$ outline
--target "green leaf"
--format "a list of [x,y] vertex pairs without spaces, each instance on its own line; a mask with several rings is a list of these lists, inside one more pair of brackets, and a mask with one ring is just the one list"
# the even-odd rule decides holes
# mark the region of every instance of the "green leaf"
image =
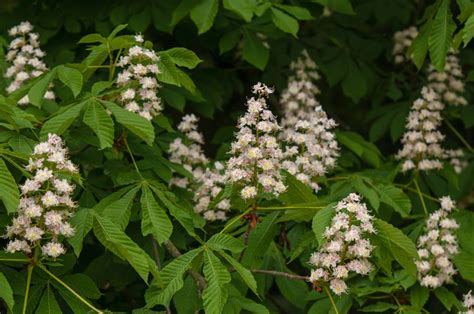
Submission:
[[52,81],[56,75],[55,69],[53,69],[42,76],[31,88],[28,93],[29,102],[34,105],[40,107],[44,99],[44,96],[48,89]]
[[111,102],[107,101],[103,101],[103,103],[112,113],[117,121],[133,133],[146,142],[150,147],[153,143],[155,138],[155,134],[153,126],[150,121],[134,113],[128,111]]
[[367,82],[365,78],[366,77],[363,72],[361,66],[355,61],[351,59],[353,58],[348,58],[347,68],[346,69],[347,73],[342,81],[341,86],[343,90],[344,94],[352,98],[354,102],[358,102],[367,92]]
[[74,274],[63,276],[61,279],[83,297],[95,300],[100,298],[102,294],[98,288],[95,283],[90,277],[86,275],[81,273],[76,273],[78,274]]
[[8,214],[16,212],[19,203],[19,199],[20,195],[19,192],[18,187],[14,179],[2,158],[0,158],[0,197],[6,209]]
[[[472,282],[474,282],[474,254],[471,253],[467,251],[461,249],[460,253],[455,256],[454,259],[455,264],[459,272],[462,277],[463,278]],[[472,237],[471,240],[472,242]]]
[[114,140],[114,126],[112,120],[103,107],[100,103],[93,99],[87,102],[87,106],[83,118],[84,123],[90,127],[98,137],[101,149],[112,147]]
[[113,222],[119,226],[122,231],[127,227],[130,218],[132,205],[136,195],[139,189],[138,187],[134,187],[124,194],[120,196],[120,198],[103,208],[101,215],[108,218]]
[[299,25],[297,20],[291,16],[284,12],[280,10],[275,8],[271,8],[271,17],[274,24],[277,27],[283,31],[287,33],[291,34],[295,37],[297,37],[297,34],[299,29]]
[[392,185],[377,184],[374,187],[379,195],[380,197],[380,201],[390,206],[403,217],[407,217],[410,213],[411,209],[411,202],[408,196],[400,189]]
[[145,295],[147,306],[151,307],[158,304],[168,306],[174,294],[183,287],[183,275],[187,270],[191,268],[192,263],[202,252],[202,247],[197,249],[194,249],[180,256],[173,260],[162,269],[160,273],[163,283],[165,289],[161,289],[155,281]]
[[356,133],[347,131],[342,131],[338,130],[336,133],[338,141],[353,152],[363,160],[369,164],[377,168],[381,166],[381,157],[382,155],[378,149],[375,145],[367,141],[360,135]]
[[239,240],[227,234],[219,233],[220,234],[216,234],[210,238],[207,242],[207,244],[211,249],[216,250],[228,250],[234,253],[240,253],[245,247],[245,245]]
[[42,127],[40,133],[40,139],[46,139],[49,133],[53,133],[58,135],[62,135],[78,117],[80,114],[86,102],[83,102],[66,107],[54,116],[45,122]]
[[76,256],[79,256],[82,250],[83,246],[83,241],[85,237],[89,232],[92,228],[93,222],[93,217],[92,210],[88,208],[83,208],[74,213],[76,214],[71,217],[70,221],[75,230],[74,236],[68,239],[68,241],[74,249]]
[[203,272],[208,283],[203,292],[203,301],[205,312],[209,314],[221,314],[227,300],[228,294],[224,286],[232,280],[229,272],[216,255],[210,250],[204,250],[204,263]]
[[257,283],[253,275],[250,270],[249,270],[243,266],[235,259],[231,256],[221,251],[220,255],[224,257],[227,261],[237,272],[250,289],[257,295],[258,295],[257,287]]
[[249,31],[245,31],[244,35],[242,55],[243,59],[253,65],[257,68],[263,71],[268,63],[269,57],[269,53],[268,48],[266,48],[262,42],[254,33],[250,33]]
[[311,20],[315,18],[311,15],[310,11],[305,8],[298,6],[289,5],[281,4],[275,4],[275,6],[285,11],[293,16],[299,20]]
[[147,185],[143,185],[142,190],[141,202],[142,208],[142,220],[141,227],[143,235],[153,234],[158,243],[162,243],[169,239],[173,230],[173,226],[171,222],[163,209],[159,205],[156,201],[150,189]]
[[433,20],[430,34],[428,39],[428,43],[431,60],[434,66],[435,66],[439,72],[444,70],[445,60],[447,52],[450,47],[453,34],[456,28],[456,25],[452,19],[452,15],[450,11],[450,0],[443,0]]
[[[119,226],[115,224],[109,219],[105,217],[101,217],[98,213],[94,213],[93,231],[98,240],[108,249],[116,255],[121,258],[128,261],[128,262],[146,283],[148,280],[148,275],[150,271],[149,257],[130,237],[120,230]],[[150,261],[154,264],[154,261]]]
[[428,40],[430,36],[431,30],[432,20],[428,20],[420,29],[418,35],[414,40],[408,51],[408,53],[412,59],[417,68],[421,69],[424,63],[428,50]]
[[395,260],[411,275],[416,275],[416,267],[414,262],[418,257],[416,247],[409,237],[404,234],[401,230],[386,222],[380,219],[375,219],[374,224],[375,228],[377,231],[377,236],[382,242],[390,251]]
[[231,11],[235,13],[241,17],[247,22],[251,21],[255,10],[257,6],[257,1],[255,0],[223,0],[223,4],[224,8]]
[[324,241],[324,233],[326,229],[330,224],[333,217],[335,213],[334,207],[335,205],[336,204],[332,203],[316,213],[313,218],[312,223],[312,229],[315,235],[319,245],[320,247]]
[[467,20],[465,23],[465,26],[463,32],[463,37],[464,47],[466,47],[469,43],[474,35],[474,14],[472,14]]
[[233,30],[231,31],[226,33],[220,38],[219,43],[219,52],[220,54],[224,54],[225,52],[229,51],[237,45],[242,35],[240,30]]
[[219,4],[219,0],[201,0],[200,3],[195,6],[191,11],[190,15],[192,20],[198,28],[198,34],[202,34],[208,31],[212,27],[213,23],[218,11]]
[[52,290],[51,286],[48,284],[46,289],[45,289],[39,305],[35,313],[42,314],[57,314],[55,313],[61,314],[62,312],[57,302]]
[[285,171],[285,182],[288,188],[283,194],[281,194],[279,198],[286,204],[295,204],[302,203],[317,202],[318,200],[314,194],[312,189],[307,185],[298,180],[296,177]]
[[413,307],[414,306],[419,312],[422,309],[429,298],[429,289],[418,284],[417,284],[410,289],[410,301]]
[[269,247],[270,242],[271,242],[276,234],[278,226],[277,227],[276,220],[278,219],[279,213],[278,212],[274,212],[265,217],[262,222],[258,224],[256,228],[250,233],[249,237],[248,246],[246,250],[242,259],[242,265],[249,267],[255,266],[260,258],[264,256]]
[[58,79],[64,84],[68,87],[69,87],[75,97],[77,97],[80,93],[82,89],[83,83],[83,78],[82,74],[79,70],[61,65],[56,70],[58,75]]
[[80,39],[78,43],[83,44],[98,42],[105,42],[106,38],[105,38],[99,34],[95,33],[91,34],[89,34],[84,36]]
[[452,308],[454,304],[459,311],[461,309],[461,305],[455,294],[446,288],[445,287],[441,287],[434,290],[434,293],[438,299],[439,299],[446,309],[450,311]]
[[184,208],[174,199],[174,195],[170,192],[164,192],[161,187],[155,185],[151,185],[152,190],[158,198],[169,211],[170,214],[184,227],[188,234],[192,236],[197,237],[197,236],[194,230],[194,226],[192,214]]
[[178,47],[170,49],[169,49],[165,51],[172,59],[176,65],[185,67],[191,69],[195,68],[198,64],[202,62],[202,60],[192,51],[186,48]]
[[380,201],[379,197],[375,191],[365,184],[361,177],[357,176],[355,176],[352,181],[352,184],[356,191],[369,201],[370,205],[377,211],[380,205]]
[[0,272],[0,297],[5,303],[10,310],[10,312],[15,304],[15,301],[13,297],[13,292],[11,287],[9,283],[3,273]]

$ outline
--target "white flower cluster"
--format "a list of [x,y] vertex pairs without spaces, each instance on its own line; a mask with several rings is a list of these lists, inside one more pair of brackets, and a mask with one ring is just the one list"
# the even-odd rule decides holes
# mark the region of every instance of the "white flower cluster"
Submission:
[[225,169],[223,164],[219,162],[215,162],[213,167],[207,167],[201,176],[195,178],[195,184],[196,188],[194,192],[194,200],[195,204],[194,208],[195,212],[202,214],[205,220],[210,221],[220,220],[223,221],[227,220],[227,213],[230,209],[231,204],[229,198],[224,198],[217,203],[214,208],[211,205],[219,194],[223,189],[225,185],[225,177],[224,175]]
[[[193,114],[183,116],[182,120],[178,126],[178,130],[184,134],[185,139],[178,137],[170,144],[168,152],[170,155],[170,161],[181,165],[192,174],[194,178],[202,176],[205,166],[208,162],[208,160],[204,154],[202,147],[203,143],[204,143],[203,136],[198,130],[198,123],[199,119]],[[174,185],[183,188],[189,188],[190,183],[191,183],[189,179],[184,177],[173,177],[170,181],[170,185]]]
[[280,102],[283,110],[284,116],[281,122],[283,130],[283,136],[286,137],[290,134],[297,122],[301,120],[310,120],[313,118],[315,108],[319,106],[319,102],[315,96],[319,94],[320,90],[314,82],[320,78],[319,74],[316,70],[317,66],[308,54],[306,50],[304,50],[301,57],[290,64],[290,69],[294,74],[289,79],[287,88],[283,92],[280,98]]
[[7,227],[7,237],[11,239],[7,245],[6,251],[12,253],[20,251],[30,255],[35,247],[41,247],[41,251],[44,256],[55,258],[65,253],[65,248],[61,242],[62,238],[71,237],[74,233],[74,229],[67,220],[72,216],[76,205],[71,198],[74,187],[67,177],[78,172],[77,167],[67,158],[67,150],[64,146],[61,138],[54,134],[48,134],[48,140],[35,146],[34,151],[26,168],[32,175],[31,179],[27,179],[21,187],[22,196],[17,210],[18,214],[13,220],[11,225]]
[[445,283],[451,282],[453,276],[456,272],[451,259],[458,253],[458,245],[456,235],[456,229],[460,228],[455,220],[448,217],[450,212],[454,209],[456,205],[449,196],[440,198],[441,208],[431,214],[427,220],[425,233],[418,238],[418,250],[419,260],[415,261],[418,271],[418,278],[422,286],[434,289],[441,286]]
[[372,223],[373,218],[368,211],[365,203],[361,203],[361,199],[359,195],[352,193],[339,202],[335,207],[336,212],[331,222],[331,226],[326,228],[324,235],[326,242],[323,244],[318,252],[312,253],[309,263],[316,268],[311,271],[310,281],[314,283],[322,282],[328,283],[332,291],[337,295],[339,295],[346,292],[348,288],[345,279],[349,277],[349,272],[353,272],[361,275],[367,275],[372,269],[372,265],[368,260],[374,248],[367,236],[376,232]]
[[397,31],[394,35],[394,45],[392,53],[394,56],[394,63],[399,64],[408,61],[409,57],[407,56],[407,52],[413,41],[418,35],[418,31],[416,27],[413,26],[401,31]]
[[280,101],[283,107],[284,116],[281,122],[283,130],[280,138],[286,142],[282,167],[301,181],[310,186],[317,192],[320,186],[312,179],[324,175],[336,165],[336,160],[339,154],[339,148],[334,135],[330,130],[337,126],[334,120],[329,119],[316,98],[320,91],[314,82],[320,78],[316,69],[316,65],[304,49],[301,57],[291,63],[290,68],[294,73],[289,80],[287,88],[283,91]]
[[157,63],[159,58],[153,50],[141,46],[144,41],[142,35],[135,35],[136,44],[129,49],[127,55],[120,58],[117,66],[123,68],[122,72],[118,74],[116,83],[118,87],[128,87],[120,95],[120,100],[124,106],[129,111],[134,112],[149,120],[158,115],[162,110],[161,100],[157,95],[157,89],[160,87],[155,76],[160,72]]
[[[6,56],[6,61],[10,64],[4,76],[11,81],[6,90],[8,94],[12,93],[20,88],[24,83],[33,78],[40,76],[48,69],[42,59],[46,55],[39,47],[39,35],[36,33],[32,33],[33,27],[29,22],[23,22],[16,26],[15,26],[9,30],[9,35],[15,38],[9,43],[9,50]],[[45,94],[44,99],[54,100],[55,96],[53,92],[49,90]],[[29,103],[28,94],[19,100],[18,104],[25,105]]]
[[449,150],[445,150],[444,158],[448,160],[449,162],[453,167],[456,173],[460,174],[464,168],[468,166],[468,162],[465,158],[465,157],[464,153],[462,149],[458,149],[454,150],[450,149]]
[[278,195],[286,190],[280,172],[283,154],[275,134],[281,129],[272,112],[267,108],[266,97],[274,91],[272,89],[263,84],[259,83],[253,86],[253,93],[257,95],[257,98],[253,97],[247,100],[247,112],[239,119],[238,130],[235,141],[231,144],[231,153],[233,156],[228,160],[225,176],[229,182],[238,184],[243,187],[240,192],[242,198],[245,200],[255,199],[259,192],[267,192],[274,195]]
[[285,137],[285,141],[287,145],[284,152],[285,161],[282,163],[282,167],[302,182],[308,185],[318,193],[319,185],[313,181],[316,177],[324,176],[330,170],[336,166],[337,157],[339,156],[339,147],[334,134],[331,130],[337,125],[334,120],[328,118],[326,114],[322,108],[318,105],[315,109],[309,120],[299,120],[295,125],[293,130],[287,130]]
[[431,65],[428,70],[428,78],[429,84],[427,85],[440,95],[442,101],[445,105],[460,106],[465,106],[468,104],[463,95],[465,89],[463,79],[464,77],[456,51],[450,51],[447,56],[443,73],[438,71]]
[[406,126],[407,130],[404,134],[401,141],[403,145],[402,149],[398,152],[396,158],[404,160],[402,167],[403,172],[414,169],[425,171],[433,169],[441,169],[443,165],[440,159],[444,158],[445,153],[441,145],[444,135],[437,129],[440,127],[442,120],[440,112],[445,107],[440,101],[437,93],[430,88],[424,87],[421,92],[422,97],[418,99],[414,102],[408,117]]
[[208,160],[204,154],[202,147],[204,143],[203,136],[198,130],[198,119],[194,114],[184,115],[178,129],[185,135],[185,141],[181,138],[176,138],[169,146],[170,161],[180,164],[192,174],[192,181],[184,177],[174,176],[170,181],[170,185],[174,185],[183,188],[185,188],[194,193],[194,208],[195,212],[201,214],[207,221],[223,220],[227,219],[226,212],[230,210],[230,201],[225,198],[215,205],[215,208],[210,208],[213,201],[221,191],[225,185],[224,174],[224,167],[221,163],[217,162],[211,167]]
[[474,314],[474,298],[472,294],[472,291],[469,291],[468,293],[463,296],[463,305],[464,311],[459,313],[463,314]]

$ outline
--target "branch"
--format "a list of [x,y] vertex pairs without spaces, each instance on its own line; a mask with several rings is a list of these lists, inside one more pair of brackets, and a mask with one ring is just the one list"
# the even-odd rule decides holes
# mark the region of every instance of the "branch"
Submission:
[[255,273],[259,273],[276,276],[279,276],[294,280],[299,280],[308,281],[309,279],[309,277],[307,276],[303,276],[289,273],[276,271],[270,270],[252,269],[251,272]]
[[[197,284],[200,291],[204,290],[207,286],[207,283],[205,279],[202,275],[195,271],[190,269],[191,270],[188,270],[189,275],[193,278],[196,283]],[[169,253],[174,257],[178,257],[182,255],[178,249],[171,241],[168,240],[164,242],[164,244]]]

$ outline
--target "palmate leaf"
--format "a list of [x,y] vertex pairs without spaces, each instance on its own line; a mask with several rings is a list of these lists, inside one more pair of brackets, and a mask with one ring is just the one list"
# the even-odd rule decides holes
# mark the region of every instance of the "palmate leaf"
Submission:
[[405,235],[401,230],[386,222],[380,219],[375,219],[374,226],[377,232],[376,235],[381,241],[390,251],[395,260],[411,275],[416,275],[416,268],[414,261],[419,257],[415,245],[408,236]]
[[321,210],[317,212],[313,219],[312,224],[312,229],[315,235],[318,242],[319,246],[321,246],[324,240],[324,233],[326,229],[330,224],[333,217],[335,213],[334,207],[336,203],[332,203]]
[[89,208],[81,208],[72,216],[70,221],[75,230],[74,236],[68,239],[68,243],[69,242],[73,248],[76,256],[79,256],[82,250],[83,246],[83,241],[88,232],[92,229],[93,223],[93,210]]
[[176,65],[184,67],[191,69],[195,68],[198,64],[202,62],[202,60],[192,51],[186,48],[180,47],[174,47],[176,48],[172,48],[165,51],[171,58]]
[[75,97],[77,97],[81,91],[82,90],[83,82],[83,78],[82,74],[79,70],[61,65],[56,68],[58,79],[70,89]]
[[29,102],[34,105],[40,107],[44,99],[44,96],[48,89],[53,79],[55,78],[56,74],[56,69],[52,69],[52,70],[43,75],[30,89],[28,93]]
[[12,309],[15,304],[15,302],[13,296],[13,292],[11,287],[9,283],[3,273],[0,272],[0,297],[5,303],[10,310],[12,310]]
[[101,149],[112,147],[114,140],[114,125],[112,120],[103,107],[97,100],[91,98],[87,103],[85,112],[83,118],[83,122],[91,128],[98,137]]
[[209,247],[214,250],[228,250],[234,253],[238,253],[242,251],[245,247],[245,245],[239,240],[227,234],[219,233],[221,234],[216,234],[213,236],[206,242]]
[[250,234],[247,248],[242,259],[242,265],[249,267],[255,266],[263,255],[265,254],[269,247],[269,244],[277,233],[278,226],[277,226],[276,222],[280,213],[274,212],[264,218],[262,222],[258,224],[256,228]]
[[98,213],[94,212],[94,216],[93,231],[98,240],[108,249],[116,255],[121,258],[128,261],[128,262],[146,283],[148,279],[149,272],[158,273],[157,269],[152,269],[150,265],[155,265],[153,261],[149,262],[150,258],[145,251],[144,251],[127,235],[115,224],[108,218],[100,216]]
[[248,62],[260,70],[264,70],[268,62],[269,58],[269,51],[258,38],[256,35],[248,30],[244,30],[243,37],[244,35],[244,42],[243,40],[244,46],[242,52],[242,56],[244,60]]
[[174,196],[171,192],[163,190],[163,186],[155,182],[151,182],[150,187],[155,194],[163,205],[168,209],[170,214],[179,222],[188,233],[190,235],[194,237],[198,237],[197,236],[194,230],[194,224],[192,214],[186,209],[179,205]]
[[160,207],[160,206],[155,199],[149,187],[145,184],[141,188],[142,194],[141,198],[142,212],[142,219],[141,224],[142,234],[145,236],[151,233],[157,241],[160,244],[168,240],[171,235],[173,230],[173,226],[164,209]]
[[250,289],[257,295],[258,295],[257,287],[257,283],[253,275],[250,270],[249,270],[242,265],[235,259],[231,256],[222,251],[219,251],[219,253],[237,272]]
[[62,312],[56,299],[54,295],[52,287],[48,284],[44,292],[38,307],[35,313],[42,314],[61,314]]
[[443,71],[444,68],[446,55],[450,47],[453,34],[456,28],[456,24],[454,23],[450,9],[450,0],[443,0],[440,5],[432,23],[430,34],[428,39],[428,43],[431,60],[438,71]]
[[119,106],[114,103],[107,101],[102,101],[103,104],[111,111],[118,123],[122,125],[143,140],[150,146],[153,144],[155,138],[155,134],[153,126],[151,122],[135,113],[126,110]]
[[148,308],[158,304],[168,306],[174,294],[182,288],[183,284],[183,274],[191,267],[192,263],[202,252],[202,248],[198,248],[190,251],[178,257],[164,267],[160,273],[164,289],[156,282],[152,283],[145,296],[146,301]]
[[203,253],[204,263],[203,272],[208,283],[203,292],[203,301],[205,312],[208,314],[220,314],[227,300],[228,294],[224,286],[232,280],[229,272],[216,255],[212,251],[205,249]]
[[14,179],[2,158],[0,158],[0,197],[8,213],[10,214],[15,212],[18,206],[19,202],[19,191],[16,183]]
[[202,34],[208,31],[212,27],[213,23],[218,11],[219,5],[219,0],[204,0],[199,2],[191,11],[190,16],[192,21],[194,22],[198,29],[198,34]]
[[120,193],[120,197],[103,208],[101,215],[108,218],[118,225],[122,232],[127,227],[130,218],[132,205],[135,198],[140,187],[134,186],[124,194]]
[[274,24],[277,27],[283,31],[291,34],[295,37],[297,37],[297,34],[299,29],[299,25],[297,20],[290,15],[280,10],[275,8],[271,8],[271,17]]
[[63,108],[55,115],[51,118],[46,121],[41,129],[40,134],[40,138],[43,140],[47,139],[48,133],[54,133],[58,135],[62,135],[79,116],[82,110],[85,105],[85,102],[79,102]]

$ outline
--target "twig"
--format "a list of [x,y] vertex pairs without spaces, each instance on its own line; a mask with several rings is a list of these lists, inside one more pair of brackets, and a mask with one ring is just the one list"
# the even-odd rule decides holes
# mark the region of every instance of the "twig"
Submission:
[[256,269],[252,269],[251,272],[256,273],[260,273],[274,276],[278,276],[283,277],[294,280],[299,280],[308,281],[310,277],[298,275],[284,272],[269,270]]
[[466,147],[471,153],[474,153],[474,149],[473,148],[467,141],[456,129],[451,123],[449,120],[445,119],[442,119],[451,130]]
[[151,239],[152,245],[154,257],[159,271],[161,267],[159,252],[158,251],[158,247],[156,242],[154,238],[152,236]]
[[417,191],[418,192],[421,203],[426,216],[428,216],[428,211],[425,204],[424,199],[424,198],[418,184],[417,179],[417,177],[414,181]]
[[[202,275],[195,271],[190,269],[188,272],[190,275],[195,281],[200,291],[204,290],[207,286],[207,283],[205,279]],[[178,249],[171,241],[168,240],[164,242],[164,244],[169,253],[174,257],[178,257],[182,255]]]

